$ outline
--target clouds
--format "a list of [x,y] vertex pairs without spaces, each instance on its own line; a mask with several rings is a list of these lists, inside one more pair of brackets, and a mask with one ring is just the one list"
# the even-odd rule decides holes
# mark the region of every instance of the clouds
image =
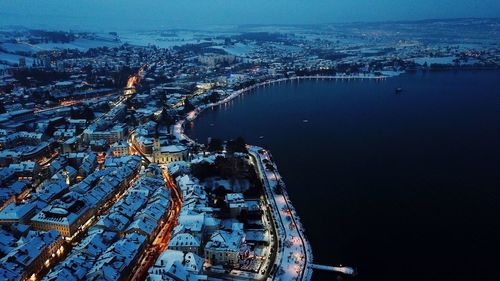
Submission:
[[303,24],[337,22],[401,20],[410,20],[432,18],[480,17],[497,17],[500,13],[500,2],[496,0],[418,0],[280,0],[185,0],[181,1],[165,0],[60,0],[20,0],[14,1],[0,0],[0,25],[26,25],[32,27],[39,27],[85,29],[153,29],[171,27],[187,27],[226,24]]

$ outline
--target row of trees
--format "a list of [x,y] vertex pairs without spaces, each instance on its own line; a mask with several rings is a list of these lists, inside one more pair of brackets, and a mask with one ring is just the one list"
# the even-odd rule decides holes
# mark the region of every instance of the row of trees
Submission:
[[[191,165],[192,175],[201,180],[204,180],[210,177],[218,177],[227,179],[231,182],[236,182],[237,180],[246,179],[250,181],[250,188],[244,192],[245,197],[258,198],[262,191],[262,184],[255,169],[245,157],[229,154],[224,156],[220,156],[215,159],[214,163],[209,163],[204,161]],[[224,195],[228,192],[224,189],[217,188],[213,191],[219,195]]]
[[243,153],[247,153],[246,143],[244,139],[241,137],[237,137],[236,139],[232,139],[227,141],[224,143],[221,139],[217,138],[214,138],[210,140],[207,147],[207,151],[212,152],[220,152],[224,150],[224,148],[225,148],[227,152],[232,153],[239,152]]

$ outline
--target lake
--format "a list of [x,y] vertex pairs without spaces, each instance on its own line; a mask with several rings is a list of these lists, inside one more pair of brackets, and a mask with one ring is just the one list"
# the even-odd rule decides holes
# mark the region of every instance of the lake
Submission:
[[[269,148],[287,185],[289,195],[306,229],[306,234],[312,245],[315,263],[329,265],[347,265],[356,267],[359,273],[355,280],[498,280],[498,262],[500,258],[500,71],[478,72],[442,72],[405,74],[381,81],[367,80],[350,81],[332,80],[310,80],[284,82],[252,90],[228,103],[204,112],[186,128],[187,134],[205,144],[208,137],[227,139],[241,136],[249,143]],[[336,280],[332,273],[314,272],[313,280]],[[399,86],[404,90],[398,94],[394,92]]]

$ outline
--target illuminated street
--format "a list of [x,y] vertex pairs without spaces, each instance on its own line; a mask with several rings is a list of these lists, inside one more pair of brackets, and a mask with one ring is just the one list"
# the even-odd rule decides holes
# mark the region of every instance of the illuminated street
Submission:
[[[15,0],[0,3],[0,281],[48,281],[119,280],[124,281],[207,280],[262,281],[359,280],[410,281],[433,280],[497,280],[495,259],[486,258],[494,252],[500,228],[496,226],[498,183],[498,97],[500,5],[493,1],[394,1],[261,1],[214,4],[210,1],[131,1],[109,2]],[[421,259],[426,256],[426,270],[422,270]]]

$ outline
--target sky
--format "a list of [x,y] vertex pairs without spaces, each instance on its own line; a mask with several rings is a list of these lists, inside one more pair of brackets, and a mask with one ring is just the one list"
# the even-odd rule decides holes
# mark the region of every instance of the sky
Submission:
[[500,17],[500,0],[331,0],[182,0],[178,1],[168,0],[0,0],[0,26],[18,25],[33,28],[96,30],[107,29],[102,31],[119,30],[152,30],[172,28],[187,28],[217,25],[267,24],[304,24],[384,21],[476,17]]

